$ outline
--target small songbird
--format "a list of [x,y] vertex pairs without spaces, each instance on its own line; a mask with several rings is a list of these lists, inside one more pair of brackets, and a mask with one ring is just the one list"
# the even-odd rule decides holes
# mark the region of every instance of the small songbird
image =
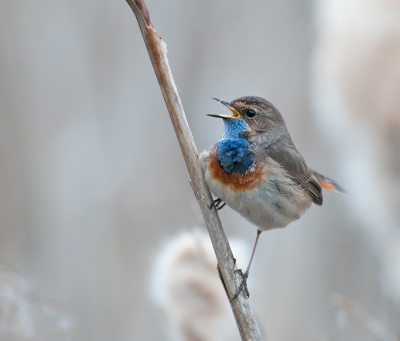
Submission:
[[200,159],[206,181],[211,191],[218,198],[211,203],[210,208],[215,207],[218,211],[226,204],[257,226],[257,236],[249,263],[238,291],[231,300],[236,298],[245,286],[256,247],[261,232],[276,228],[281,228],[300,218],[313,202],[318,205],[322,205],[323,199],[321,187],[330,190],[345,193],[344,189],[330,179],[310,169],[294,144],[288,131],[283,118],[279,111],[269,102],[263,98],[252,96],[246,96],[234,100],[230,103],[214,98],[230,110],[231,115],[207,115],[214,117],[223,118],[225,130],[221,139],[207,151],[201,152]]

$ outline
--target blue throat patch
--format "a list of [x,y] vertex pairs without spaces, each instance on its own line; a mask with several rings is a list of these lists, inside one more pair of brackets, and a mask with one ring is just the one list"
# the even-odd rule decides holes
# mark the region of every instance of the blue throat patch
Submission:
[[247,140],[242,137],[244,132],[248,129],[248,125],[241,119],[224,119],[225,131],[220,141],[218,142],[216,151],[218,163],[224,170],[226,174],[230,175],[234,173],[238,173],[243,174],[247,172],[249,168],[253,166],[254,162],[253,159],[253,155],[248,148],[250,144]]

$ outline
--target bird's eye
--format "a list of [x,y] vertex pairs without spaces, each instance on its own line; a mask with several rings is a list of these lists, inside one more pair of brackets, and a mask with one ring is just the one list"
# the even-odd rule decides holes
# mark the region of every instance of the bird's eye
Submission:
[[246,113],[247,117],[251,118],[255,116],[256,115],[256,111],[252,109],[249,110],[248,109]]

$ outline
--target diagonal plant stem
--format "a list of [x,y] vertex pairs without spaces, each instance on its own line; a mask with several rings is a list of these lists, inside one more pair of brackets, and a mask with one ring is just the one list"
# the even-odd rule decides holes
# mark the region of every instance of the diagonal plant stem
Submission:
[[333,306],[336,306],[342,309],[359,322],[373,335],[378,339],[382,341],[399,341],[399,338],[395,335],[380,321],[368,313],[361,305],[345,296],[338,293],[334,293],[336,294],[331,295],[330,302]]
[[[241,282],[241,278],[235,272],[236,268],[235,261],[218,215],[215,209],[210,210],[209,206],[212,198],[208,188],[204,180],[195,144],[172,76],[167,57],[166,45],[154,28],[145,0],[126,0],[136,16],[144,41],[165,101],[173,125],[189,172],[192,188],[202,211],[217,259],[219,271],[228,299],[234,296]],[[262,341],[261,335],[248,298],[241,295],[230,303],[235,317],[242,340]]]

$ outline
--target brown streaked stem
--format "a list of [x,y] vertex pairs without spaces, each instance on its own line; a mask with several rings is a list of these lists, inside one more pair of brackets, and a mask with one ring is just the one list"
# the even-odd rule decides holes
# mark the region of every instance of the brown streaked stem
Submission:
[[[192,189],[199,204],[206,224],[217,259],[219,269],[228,298],[233,297],[241,283],[240,277],[235,274],[236,267],[234,258],[216,210],[210,210],[209,206],[212,198],[204,179],[195,144],[189,127],[186,118],[168,62],[166,45],[154,28],[145,0],[126,0],[136,16],[147,50],[163,95],[177,138],[190,175]],[[242,340],[260,341],[262,338],[248,298],[240,294],[237,299],[230,303],[235,317]]]

